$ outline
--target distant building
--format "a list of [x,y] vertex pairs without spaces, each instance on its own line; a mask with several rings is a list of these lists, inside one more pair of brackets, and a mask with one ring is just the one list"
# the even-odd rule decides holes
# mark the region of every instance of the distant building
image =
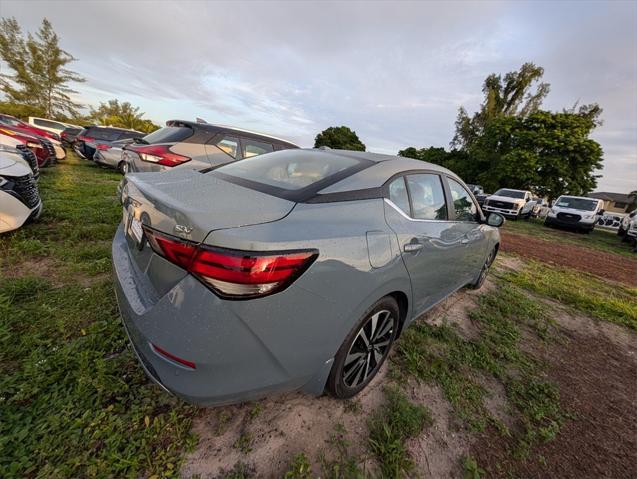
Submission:
[[596,192],[586,195],[589,197],[603,200],[604,204],[604,210],[609,213],[627,213],[631,204],[631,199],[628,194],[605,192]]

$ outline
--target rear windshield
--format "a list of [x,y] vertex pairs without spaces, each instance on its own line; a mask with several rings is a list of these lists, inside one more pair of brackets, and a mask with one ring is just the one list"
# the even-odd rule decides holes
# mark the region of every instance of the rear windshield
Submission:
[[586,211],[594,211],[598,204],[597,200],[592,200],[581,198],[567,197],[561,196],[556,202],[555,206],[564,208],[568,208]]
[[505,189],[501,189],[497,191],[496,190],[495,196],[499,196],[515,198],[522,199],[526,196],[524,191],[520,191]]
[[113,141],[120,138],[120,130],[116,130],[109,128],[91,127],[85,130],[83,135],[97,140]]
[[120,131],[119,140],[124,139],[141,138],[145,135],[142,133],[135,131]]
[[324,154],[306,150],[290,149],[256,156],[230,163],[211,170],[211,174],[230,182],[288,200],[303,202],[315,196],[317,192],[353,174],[374,164],[371,160]]
[[193,135],[194,130],[188,127],[172,126],[167,126],[153,132],[142,138],[147,144],[168,143],[174,143],[183,141]]

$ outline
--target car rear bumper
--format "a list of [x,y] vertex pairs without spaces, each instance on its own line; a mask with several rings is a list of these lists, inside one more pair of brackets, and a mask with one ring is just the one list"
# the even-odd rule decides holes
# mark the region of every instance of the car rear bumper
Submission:
[[561,220],[556,217],[547,216],[545,219],[545,224],[549,225],[553,225],[561,227],[582,230],[593,230],[595,226],[595,222],[574,221],[567,221]]
[[[294,367],[284,363],[280,356],[281,351],[261,337],[256,329],[265,327],[271,331],[269,322],[279,320],[258,307],[246,308],[241,315],[232,308],[231,302],[220,299],[193,277],[187,274],[163,296],[156,291],[129,255],[129,242],[124,233],[124,228],[120,224],[113,242],[113,270],[117,300],[123,323],[134,349],[148,376],[167,391],[189,402],[204,405],[220,405],[256,399],[272,393],[299,389],[311,383],[317,376],[326,375],[324,369],[330,361],[315,363],[315,368],[293,371]],[[194,368],[188,367],[162,354],[161,350],[195,364]],[[290,349],[290,342],[282,342],[279,347]],[[163,258],[155,255],[151,261],[164,262]],[[252,320],[258,321],[258,328],[251,327]]]

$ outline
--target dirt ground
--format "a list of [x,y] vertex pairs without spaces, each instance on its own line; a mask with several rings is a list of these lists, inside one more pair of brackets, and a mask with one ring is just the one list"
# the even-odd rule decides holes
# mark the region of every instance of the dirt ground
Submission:
[[498,465],[504,469],[512,471],[513,477],[536,478],[637,478],[637,413],[634,408],[637,397],[637,334],[619,326],[561,312],[556,318],[567,342],[553,343],[550,347],[537,349],[535,354],[548,363],[548,379],[559,387],[562,408],[571,416],[554,440],[535,449],[530,457],[524,460],[511,461],[513,443],[493,430],[489,430],[474,441],[471,452],[480,465],[489,471],[489,477],[511,477],[511,473],[498,475]]
[[[572,415],[554,441],[536,448],[529,460],[511,460],[511,443],[496,432],[488,430],[479,435],[468,433],[453,415],[450,405],[437,386],[410,381],[402,386],[412,401],[427,405],[435,422],[419,436],[408,441],[407,446],[417,467],[418,477],[447,478],[463,478],[462,459],[470,455],[489,472],[486,477],[497,477],[497,463],[514,472],[514,477],[534,478],[553,477],[568,478],[637,477],[637,333],[617,325],[598,321],[568,312],[555,303],[555,318],[565,340],[547,345],[535,338],[522,347],[548,363],[548,378],[559,386],[563,408]],[[258,406],[251,404],[212,409],[202,409],[195,421],[194,432],[201,438],[198,447],[187,458],[181,470],[182,477],[219,478],[240,462],[247,465],[255,477],[281,478],[295,455],[303,451],[312,462],[314,477],[321,476],[320,458],[323,454],[329,459],[334,456],[334,448],[329,442],[343,424],[345,430],[344,437],[350,444],[349,455],[356,456],[368,472],[376,472],[377,466],[367,451],[367,420],[383,401],[382,389],[387,371],[386,365],[380,374],[354,402],[337,401],[327,396],[316,398],[293,394],[262,400]],[[456,325],[463,336],[471,339],[478,331],[468,315],[481,292],[464,290],[453,295],[419,320],[438,324],[444,320]],[[509,408],[503,386],[491,377],[483,385],[489,393],[484,406],[511,429],[517,426],[507,414]],[[516,256],[502,255],[496,261],[496,268],[520,268],[524,261]],[[506,235],[505,244],[519,248],[517,235]],[[243,449],[239,446],[242,437],[249,438],[249,445]],[[544,250],[532,246],[533,253]],[[485,288],[492,288],[494,284],[487,282]],[[544,465],[537,457],[544,457]]]
[[559,243],[559,245],[554,241],[543,240],[535,237],[502,231],[502,251],[514,253],[546,263],[559,265],[585,272],[607,279],[625,283],[637,287],[637,259],[566,243]]

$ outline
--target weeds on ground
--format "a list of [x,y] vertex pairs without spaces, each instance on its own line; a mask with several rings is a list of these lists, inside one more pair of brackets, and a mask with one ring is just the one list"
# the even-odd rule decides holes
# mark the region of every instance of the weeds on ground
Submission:
[[572,307],[576,310],[600,319],[622,325],[637,330],[637,289],[622,285],[601,280],[591,275],[555,266],[549,267],[534,261],[528,261],[525,267],[518,271],[508,271],[503,273],[503,279],[535,293],[548,297]]
[[491,424],[503,434],[509,435],[508,429],[491,417],[483,402],[486,392],[476,379],[482,375],[490,375],[503,383],[508,398],[519,414],[524,429],[517,442],[520,453],[528,452],[529,447],[539,441],[552,439],[558,431],[565,417],[559,406],[559,394],[553,386],[541,378],[542,366],[519,348],[523,327],[536,331],[541,336],[550,338],[552,327],[545,307],[527,296],[519,288],[501,281],[497,289],[480,297],[478,306],[471,314],[471,318],[479,325],[480,333],[476,339],[464,339],[449,325],[435,326],[425,323],[419,323],[408,329],[397,344],[397,363],[404,370],[420,379],[438,384],[459,418],[467,422],[472,430],[483,430],[487,424]]
[[250,479],[255,477],[254,469],[247,464],[243,462],[237,462],[231,470],[222,472],[217,479]]
[[285,472],[284,477],[286,479],[312,479],[312,471],[310,463],[305,453],[298,453],[294,458],[292,462],[289,467],[288,471]]
[[406,440],[419,434],[424,428],[432,424],[432,419],[429,410],[424,406],[411,403],[396,386],[390,386],[385,389],[387,403],[369,422],[369,443],[371,451],[379,461],[382,476],[394,478],[409,477],[414,468],[414,463],[408,452],[405,444]]
[[351,453],[350,450],[351,444],[346,438],[347,432],[342,424],[335,425],[335,431],[330,438],[329,443],[332,448],[336,451],[336,457],[331,460],[327,460],[325,455],[321,455],[320,461],[321,465],[322,475],[325,479],[362,479],[367,477],[365,470],[360,467],[361,458]]

